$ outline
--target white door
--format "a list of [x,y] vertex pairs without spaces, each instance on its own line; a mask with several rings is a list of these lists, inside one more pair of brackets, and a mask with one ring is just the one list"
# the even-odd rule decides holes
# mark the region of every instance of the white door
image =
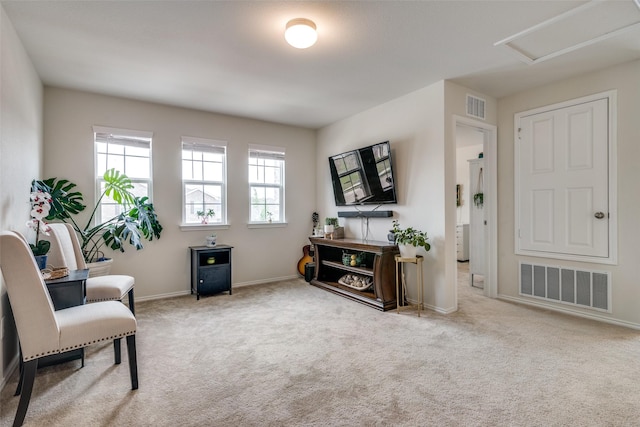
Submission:
[[533,255],[550,256],[561,254],[574,256],[609,257],[609,179],[608,146],[609,142],[608,115],[609,100],[604,98],[528,115],[524,113],[516,122],[517,129],[516,168],[517,183],[516,192],[517,229],[516,236],[518,253]]

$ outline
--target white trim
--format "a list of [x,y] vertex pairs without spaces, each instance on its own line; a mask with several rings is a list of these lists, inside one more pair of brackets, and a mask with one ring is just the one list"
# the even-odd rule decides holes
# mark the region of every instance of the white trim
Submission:
[[219,230],[225,230],[230,228],[230,224],[227,223],[223,224],[203,224],[197,223],[189,224],[181,223],[179,227],[181,231],[186,231]]
[[[453,115],[453,134],[456,135],[456,127],[459,125],[471,127],[481,130],[484,134],[484,140],[483,149],[485,164],[484,184],[486,189],[484,203],[484,207],[486,210],[486,221],[488,221],[485,237],[485,246],[488,254],[484,270],[486,273],[484,276],[485,282],[484,291],[484,295],[495,299],[498,295],[498,223],[497,218],[498,212],[497,165],[497,127],[493,125],[474,119],[457,115]],[[455,262],[457,262],[457,257],[454,252],[452,255]],[[456,292],[456,307],[457,305],[457,290]],[[455,229],[451,231],[455,233]]]
[[184,143],[198,145],[202,144],[203,145],[211,145],[223,147],[227,147],[227,141],[204,138],[186,136],[182,136],[180,140]]
[[270,228],[282,228],[287,226],[289,224],[286,222],[270,222],[272,223],[264,222],[254,222],[250,223],[247,223],[247,228],[249,229]]
[[[514,216],[514,254],[519,255],[591,263],[617,265],[618,249],[617,176],[617,89],[607,91],[533,109],[514,114]],[[609,257],[598,257],[524,250],[519,248],[518,230],[520,229],[520,205],[519,198],[520,176],[518,167],[520,152],[520,144],[517,144],[519,123],[522,118],[528,116],[590,102],[603,99],[608,101],[608,136],[609,140],[608,153],[609,157],[608,162],[608,178],[609,182],[608,191],[609,235]]]
[[272,152],[286,154],[286,149],[283,147],[265,145],[255,144],[249,143],[248,146],[249,151],[270,152]]
[[132,136],[139,138],[146,138],[153,139],[153,132],[149,131],[131,130],[129,129],[115,128],[95,125],[91,128],[93,128],[93,133],[101,133]]
[[501,300],[537,307],[542,309],[549,310],[566,314],[579,317],[606,323],[625,327],[633,329],[640,330],[640,324],[612,318],[596,313],[597,312],[590,313],[572,309],[566,306],[559,306],[549,303],[545,303],[536,299],[528,299],[501,294],[499,294],[497,298]]

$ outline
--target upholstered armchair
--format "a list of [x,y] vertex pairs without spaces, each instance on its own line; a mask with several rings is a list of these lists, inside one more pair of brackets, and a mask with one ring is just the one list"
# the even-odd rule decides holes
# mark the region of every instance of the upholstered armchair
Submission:
[[[87,268],[81,250],[79,241],[74,229],[70,224],[62,223],[54,223],[49,225],[51,229],[51,236],[48,237],[51,242],[51,248],[49,254],[49,262],[55,267],[66,267],[73,270]],[[86,283],[86,292],[87,302],[107,301],[112,300],[121,301],[128,293],[128,301],[130,310],[135,314],[134,299],[134,277],[126,275],[107,275],[105,276],[90,277]]]
[[[80,348],[102,341],[114,340],[116,352],[119,353],[120,348],[119,341],[126,336],[132,390],[138,388],[137,366],[135,338],[137,324],[135,317],[127,307],[119,302],[109,301],[77,306],[55,311],[48,291],[27,243],[14,232],[2,232],[0,236],[0,264],[16,325],[20,343],[23,366],[21,377],[22,386],[19,390],[21,395],[13,426],[21,426],[25,417],[33,388],[39,358]],[[116,365],[120,359],[120,354],[116,354]]]

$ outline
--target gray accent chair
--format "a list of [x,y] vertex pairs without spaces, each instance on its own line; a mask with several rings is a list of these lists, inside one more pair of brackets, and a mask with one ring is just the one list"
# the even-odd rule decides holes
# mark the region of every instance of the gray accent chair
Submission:
[[116,365],[120,360],[120,340],[126,336],[132,390],[138,389],[137,361],[135,339],[137,325],[135,317],[127,307],[119,302],[109,301],[77,306],[55,311],[48,290],[29,247],[19,235],[13,232],[1,232],[0,237],[0,264],[16,325],[21,351],[22,368],[19,391],[21,395],[13,425],[21,426],[24,421],[32,392],[39,359],[52,354],[61,353],[103,341],[114,340]]
[[[76,232],[70,224],[62,223],[54,223],[49,225],[51,229],[51,234],[48,239],[51,243],[51,247],[47,261],[55,267],[66,267],[72,270],[87,268]],[[107,275],[103,276],[89,277],[86,283],[86,292],[87,302],[110,301],[110,300],[119,301],[128,295],[128,301],[131,312],[135,314],[134,297],[134,285],[135,281],[132,276],[124,275]]]

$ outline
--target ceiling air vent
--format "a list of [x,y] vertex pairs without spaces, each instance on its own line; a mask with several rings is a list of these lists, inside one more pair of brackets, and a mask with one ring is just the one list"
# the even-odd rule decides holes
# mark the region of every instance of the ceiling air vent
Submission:
[[485,106],[486,100],[467,94],[466,101],[466,115],[484,120],[485,118]]

